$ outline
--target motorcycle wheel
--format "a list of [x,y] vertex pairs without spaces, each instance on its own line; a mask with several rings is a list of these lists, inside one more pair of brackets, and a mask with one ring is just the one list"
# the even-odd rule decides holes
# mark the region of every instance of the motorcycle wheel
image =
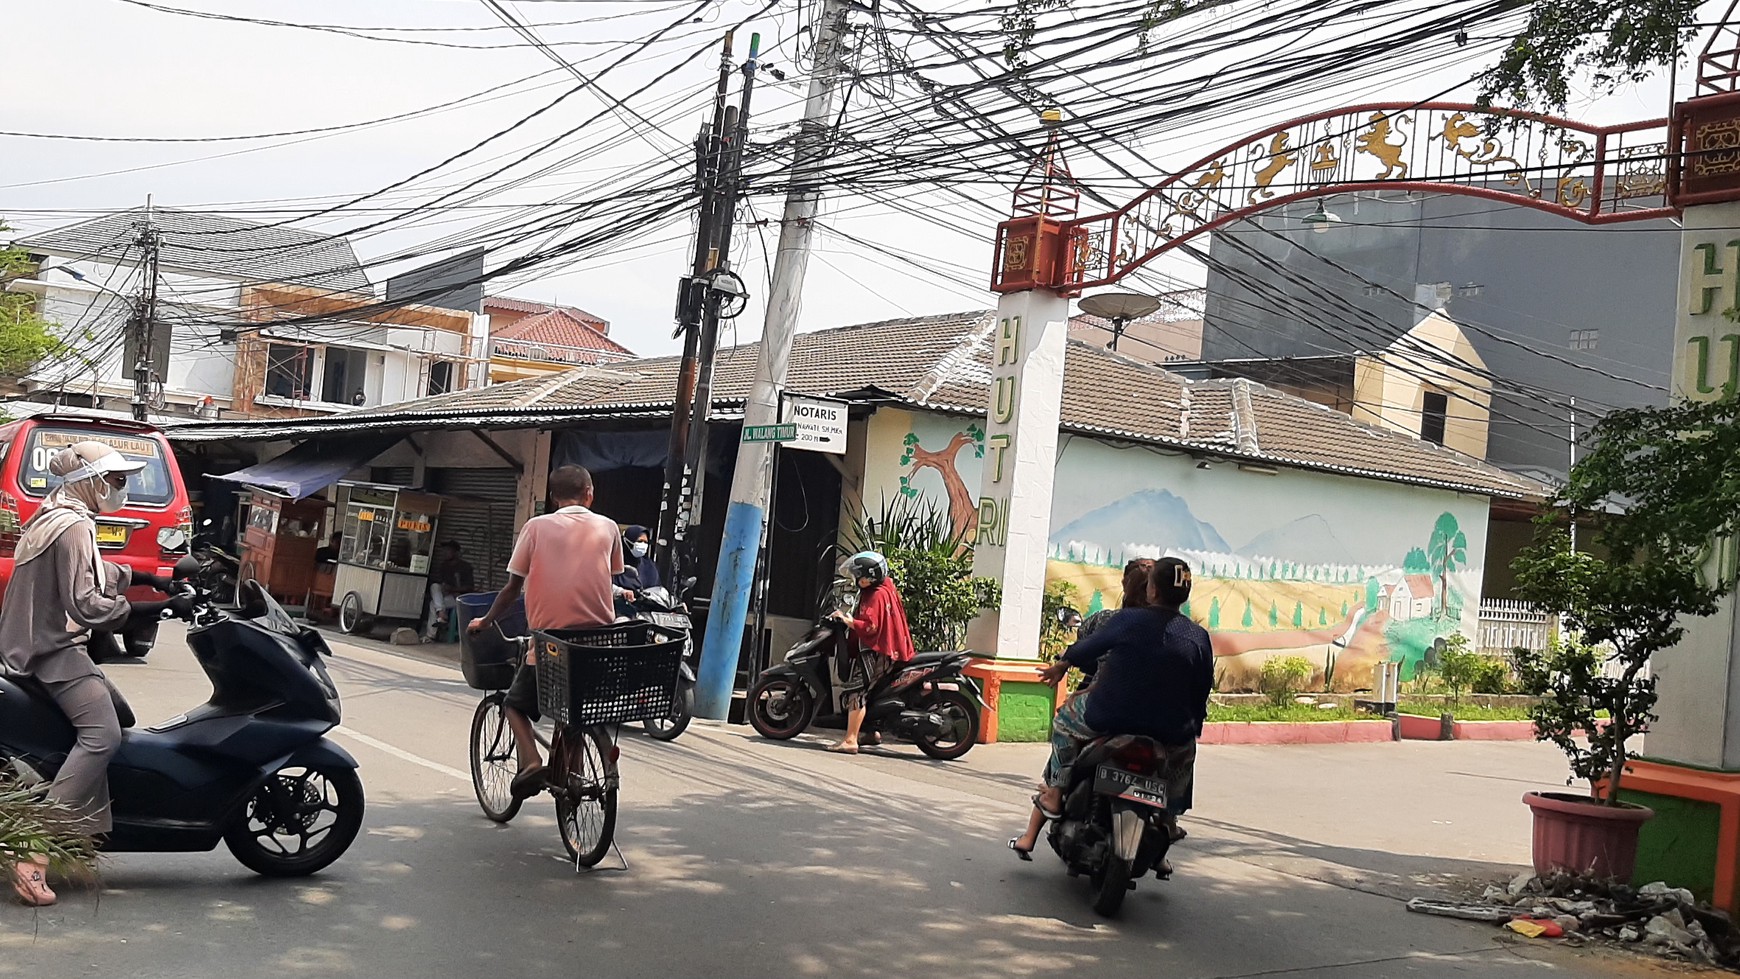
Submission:
[[510,792],[511,783],[518,770],[517,742],[505,718],[505,694],[497,692],[485,697],[476,708],[470,734],[470,760],[472,781],[475,795],[486,817],[495,822],[506,823],[515,817],[524,802]]
[[933,759],[952,760],[962,757],[975,745],[980,721],[980,714],[977,706],[970,697],[958,691],[938,690],[930,694],[920,705],[921,709],[933,711],[952,721],[949,735],[937,737],[921,734],[916,738],[916,743],[922,752]]
[[1095,877],[1096,895],[1092,905],[1094,911],[1102,916],[1109,917],[1116,915],[1128,891],[1131,877],[1131,867],[1129,862],[1114,855],[1108,855],[1102,869]]
[[776,676],[760,680],[747,694],[749,718],[752,726],[762,737],[774,740],[789,740],[806,730],[813,721],[817,706],[809,690],[801,681],[789,676]]
[[673,703],[672,711],[667,717],[658,719],[647,719],[642,722],[645,729],[652,738],[663,741],[672,741],[681,735],[689,725],[693,717],[694,693],[693,686],[685,683],[681,686]]
[[361,828],[364,811],[363,787],[355,769],[344,766],[318,764],[310,766],[287,766],[271,775],[245,803],[223,840],[239,863],[268,878],[312,875],[335,861],[348,849]]

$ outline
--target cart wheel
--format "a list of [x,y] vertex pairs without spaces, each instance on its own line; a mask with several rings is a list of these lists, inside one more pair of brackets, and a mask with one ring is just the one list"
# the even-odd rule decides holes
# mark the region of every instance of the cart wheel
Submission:
[[360,629],[363,619],[360,596],[356,591],[350,591],[344,595],[339,608],[338,622],[340,630],[347,635],[354,634]]

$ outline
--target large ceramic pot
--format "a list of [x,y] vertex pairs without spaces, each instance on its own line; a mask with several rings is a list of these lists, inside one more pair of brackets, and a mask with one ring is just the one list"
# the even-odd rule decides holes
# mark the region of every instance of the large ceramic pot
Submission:
[[1655,815],[1652,809],[1633,804],[1606,805],[1594,798],[1570,793],[1528,792],[1522,799],[1533,811],[1533,862],[1536,873],[1543,876],[1559,870],[1601,879],[1630,880],[1635,866],[1640,826]]

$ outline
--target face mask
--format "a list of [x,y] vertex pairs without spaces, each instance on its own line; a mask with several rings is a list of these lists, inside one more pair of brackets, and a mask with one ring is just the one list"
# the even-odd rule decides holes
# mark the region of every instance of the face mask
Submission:
[[120,510],[125,506],[128,496],[128,490],[125,485],[116,488],[104,480],[99,490],[98,503],[99,511],[104,514],[112,514]]
[[638,541],[630,544],[630,553],[637,558],[645,557],[649,550],[649,544],[644,541]]

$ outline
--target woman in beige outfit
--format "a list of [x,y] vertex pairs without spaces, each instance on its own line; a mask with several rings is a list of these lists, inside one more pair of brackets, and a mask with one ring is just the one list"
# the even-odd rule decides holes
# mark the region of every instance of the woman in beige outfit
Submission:
[[[119,695],[91,658],[85,646],[93,630],[117,630],[133,614],[153,614],[172,602],[130,604],[123,594],[133,583],[165,587],[168,581],[102,559],[97,548],[95,514],[116,512],[125,504],[128,475],[144,467],[106,444],[86,440],[62,450],[50,460],[49,471],[63,480],[26,525],[16,549],[14,573],[0,605],[0,658],[11,672],[33,677],[46,689],[77,730],[77,740],[47,792],[48,799],[61,805],[74,820],[74,830],[94,837],[111,831],[107,765],[120,744]],[[0,861],[11,862],[15,889],[24,903],[41,906],[56,901],[45,880],[46,858],[38,855],[0,853]]]

